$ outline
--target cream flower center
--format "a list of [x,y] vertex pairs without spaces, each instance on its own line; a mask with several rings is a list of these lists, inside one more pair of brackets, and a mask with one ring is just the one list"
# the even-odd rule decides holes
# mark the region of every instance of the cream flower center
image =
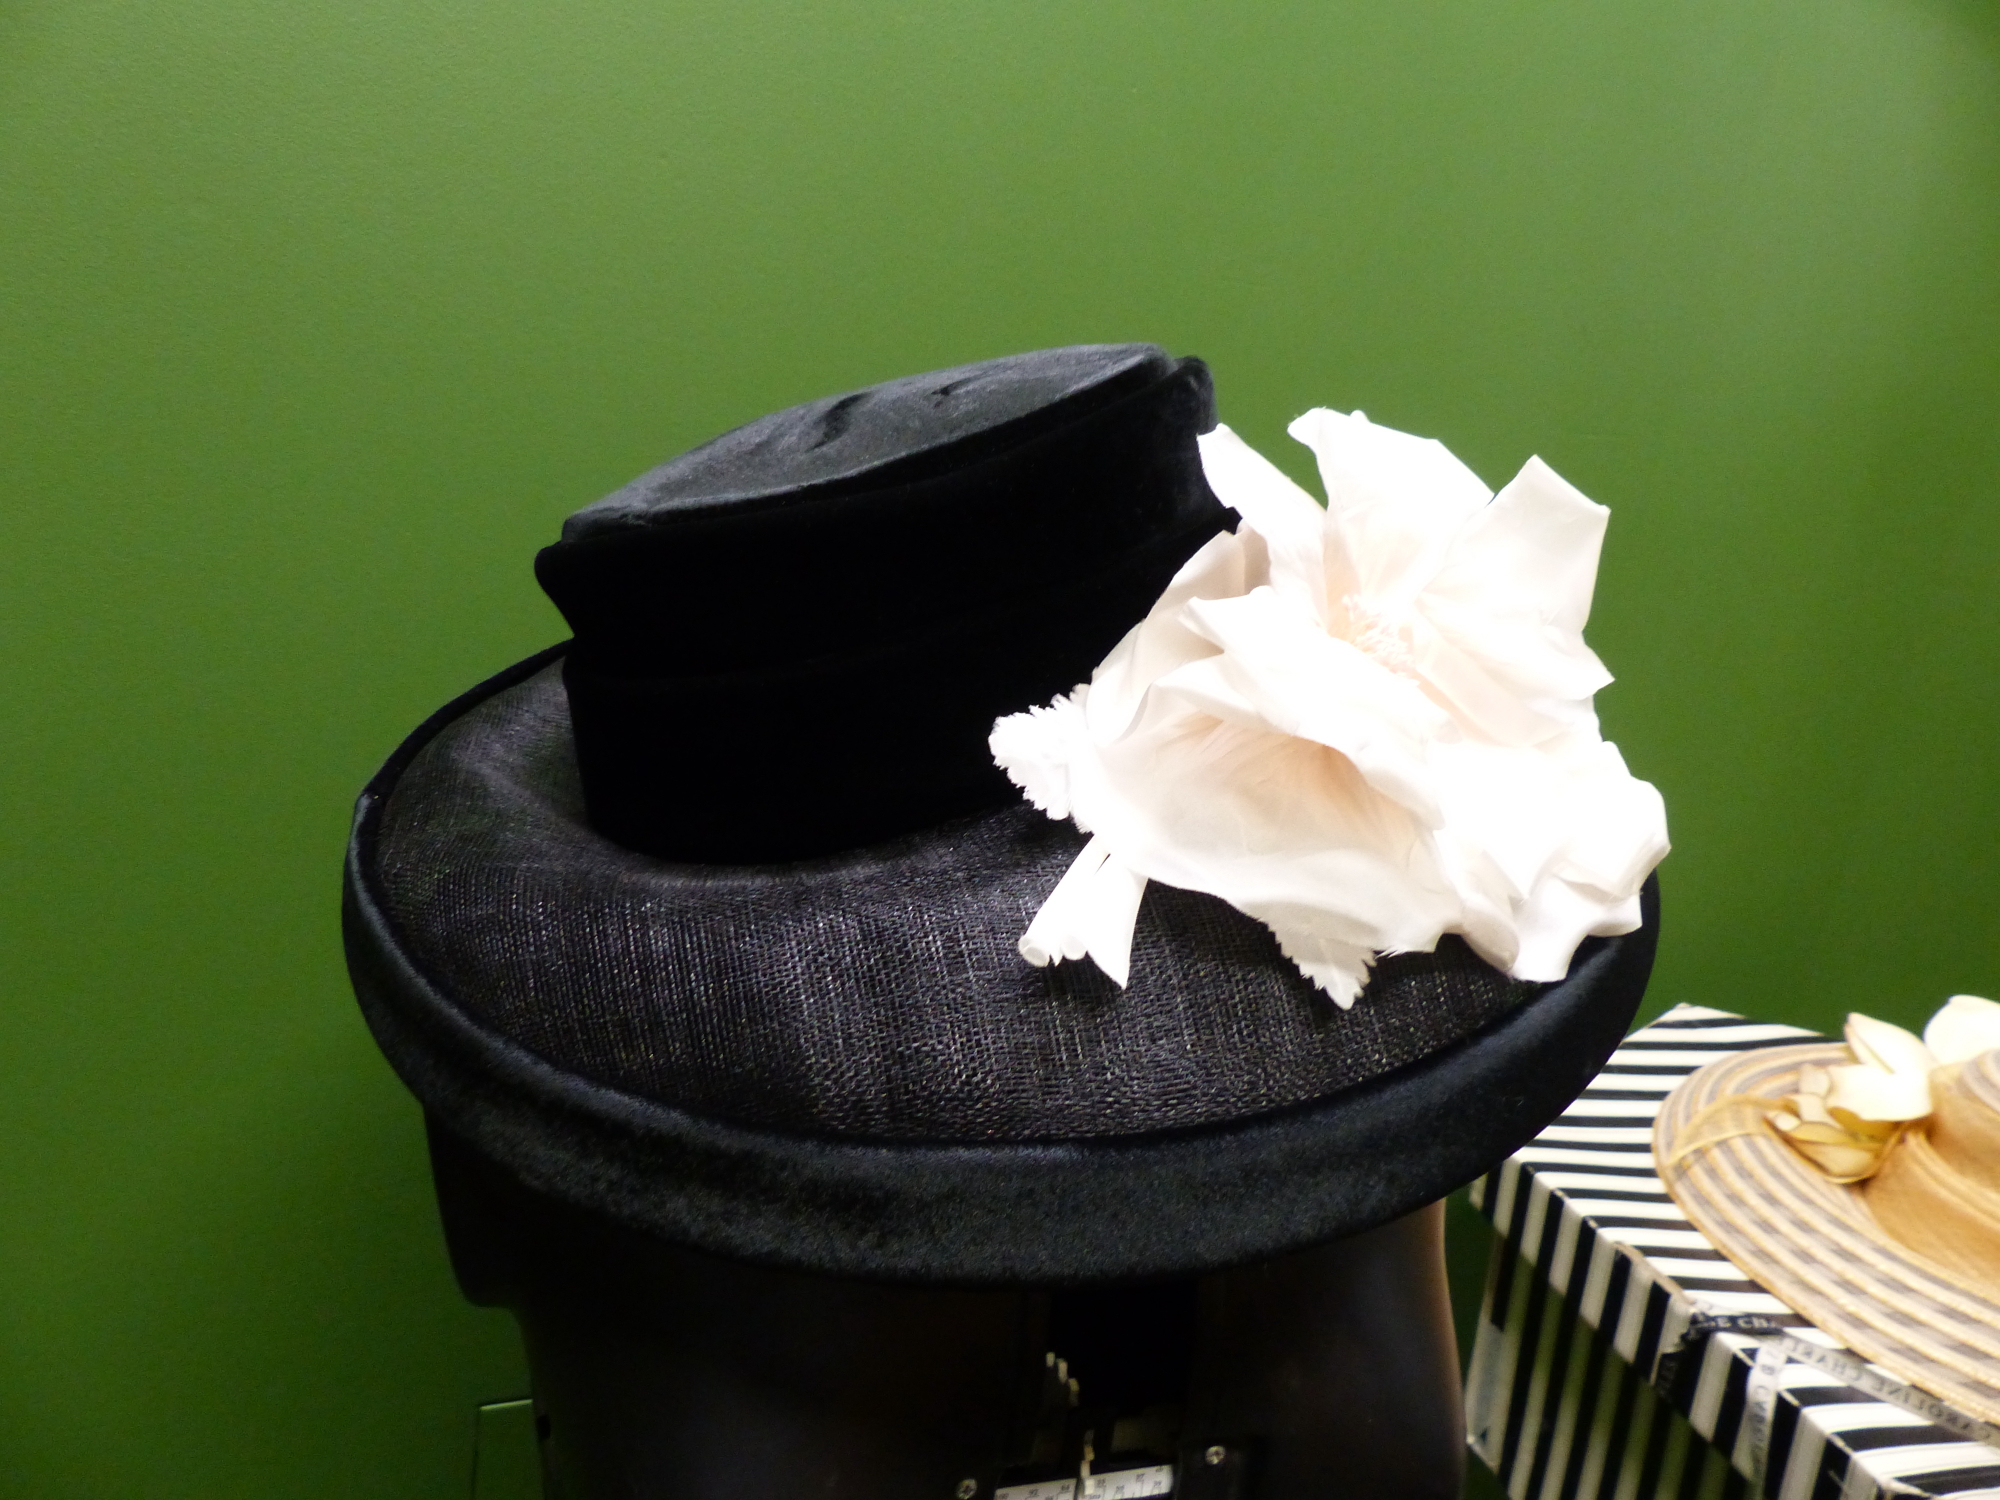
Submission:
[[1418,677],[1410,645],[1400,620],[1385,613],[1355,594],[1342,596],[1341,602],[1349,623],[1348,642],[1393,673],[1414,680]]

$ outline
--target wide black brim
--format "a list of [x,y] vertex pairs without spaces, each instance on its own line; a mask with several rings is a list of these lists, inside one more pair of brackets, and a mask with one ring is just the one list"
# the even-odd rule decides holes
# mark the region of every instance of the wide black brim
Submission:
[[510,1035],[420,953],[385,881],[379,845],[385,811],[407,767],[440,735],[490,699],[534,678],[559,657],[560,648],[502,674],[446,708],[414,734],[360,798],[346,867],[345,926],[350,970],[364,1014],[391,1063],[434,1117],[533,1188],[706,1252],[826,1273],[939,1283],[1067,1283],[1196,1273],[1371,1229],[1446,1194],[1526,1142],[1580,1092],[1627,1031],[1651,969],[1658,924],[1657,885],[1648,881],[1639,932],[1585,943],[1565,980],[1520,1000],[1475,1029],[1440,1033],[1436,1047],[1319,1098],[1189,1126],[1010,1139],[890,1138],[693,1108],[558,1062]]

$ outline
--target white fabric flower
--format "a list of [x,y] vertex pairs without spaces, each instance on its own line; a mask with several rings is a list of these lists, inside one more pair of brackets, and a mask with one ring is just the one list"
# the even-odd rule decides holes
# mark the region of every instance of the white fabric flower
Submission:
[[1947,1066],[1968,1061],[2000,1046],[2000,1003],[1978,996],[1962,994],[1951,996],[1925,1026],[1923,1041],[1939,1066]]
[[1320,408],[1293,422],[1290,434],[1315,450],[1329,499],[1325,509],[1224,426],[1200,439],[1204,469],[1215,493],[1243,519],[1190,558],[1152,610],[1073,694],[995,724],[995,759],[1044,813],[1071,818],[1093,838],[1020,940],[1030,963],[1088,956],[1123,985],[1139,901],[1148,879],[1213,894],[1270,926],[1287,956],[1343,1008],[1355,1000],[1378,953],[1431,950],[1444,932],[1460,932],[1483,958],[1523,980],[1559,980],[1584,936],[1630,932],[1640,924],[1638,888],[1668,848],[1662,801],[1600,736],[1591,696],[1611,678],[1582,640],[1607,513],[1533,458],[1497,497],[1440,444]]
[[1853,1183],[1872,1177],[1908,1125],[1933,1113],[1932,1074],[1936,1069],[1962,1063],[2000,1046],[2000,1003],[1972,995],[1955,995],[1931,1017],[1921,1039],[1900,1026],[1858,1013],[1848,1015],[1843,1036],[1854,1062],[1830,1066],[1802,1065],[1794,1091],[1765,1117],[1784,1139],[1836,1182]]
[[2000,1004],[1977,996],[1959,995],[1951,997],[1931,1018],[1921,1039],[1903,1028],[1858,1012],[1849,1014],[1843,1036],[1856,1062],[1824,1069],[1827,1078],[1823,1087],[1810,1087],[1817,1079],[1803,1081],[1801,1087],[1823,1096],[1827,1109],[1845,1111],[1865,1122],[1903,1122],[1931,1114],[1930,1074],[1937,1068],[1966,1061],[2000,1045]]

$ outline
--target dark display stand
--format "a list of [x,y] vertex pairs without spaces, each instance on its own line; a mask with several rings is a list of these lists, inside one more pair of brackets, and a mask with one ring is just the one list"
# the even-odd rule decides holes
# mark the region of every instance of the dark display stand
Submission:
[[1458,1496],[1464,1461],[1457,1355],[1444,1276],[1441,1206],[1342,1241],[1203,1277],[1105,1289],[945,1288],[888,1285],[745,1265],[680,1249],[525,1189],[453,1136],[432,1127],[432,1159],[453,1265],[469,1298],[512,1309],[522,1328],[534,1384],[534,1419],[549,1500],[741,1500],[803,1496],[848,1500],[958,1500],[1005,1495],[1135,1496],[1170,1493],[1185,1500],[1418,1500]]

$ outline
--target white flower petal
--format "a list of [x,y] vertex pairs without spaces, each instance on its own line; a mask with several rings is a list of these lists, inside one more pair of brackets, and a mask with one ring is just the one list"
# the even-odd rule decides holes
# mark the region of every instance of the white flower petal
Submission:
[[1074,693],[1055,699],[1051,704],[997,719],[989,737],[989,748],[996,763],[1039,810],[1058,820],[1072,816],[1071,767],[1089,752],[1083,703],[1088,689],[1080,686]]
[[1586,936],[1608,937],[1622,935],[1637,931],[1643,926],[1643,911],[1641,898],[1637,893],[1621,901],[1612,902],[1603,906],[1598,923],[1590,928]]
[[1649,874],[1671,850],[1663,799],[1657,788],[1630,775],[1615,745],[1597,740],[1586,764],[1577,766],[1569,784],[1572,824],[1558,873],[1614,896],[1635,896]]
[[1563,854],[1573,830],[1571,786],[1559,767],[1535,752],[1468,740],[1433,747],[1430,762],[1439,787],[1444,823],[1464,842],[1478,849],[1509,884],[1514,901],[1524,899]]
[[[1378,952],[1430,951],[1458,914],[1447,890],[1421,882],[1371,850],[1324,851],[1303,863],[1271,859],[1241,862],[1227,872],[1226,884],[1236,892],[1230,904],[1270,925],[1283,941],[1301,947],[1300,934],[1310,932],[1316,941],[1336,941]],[[1331,891],[1343,891],[1349,899],[1333,902],[1326,899]]]
[[1248,445],[1224,424],[1197,438],[1205,476],[1220,501],[1236,511],[1268,548],[1269,583],[1308,606],[1316,619],[1324,620],[1326,609],[1323,548],[1326,517],[1321,506],[1270,461]]
[[1478,622],[1451,617],[1427,598],[1420,600],[1412,622],[1411,664],[1417,675],[1469,730],[1504,745],[1535,747],[1561,734],[1581,730],[1595,736],[1596,721],[1588,693],[1578,697],[1551,696],[1539,690],[1550,684],[1540,681],[1530,693],[1496,669],[1497,658],[1488,650],[1470,651],[1460,642],[1479,631]]
[[1518,979],[1553,983],[1566,976],[1576,949],[1585,937],[1633,931],[1641,924],[1637,896],[1607,906],[1604,895],[1557,877],[1541,881],[1516,915],[1520,946],[1518,956],[1508,972]]
[[[1925,1079],[1938,1061],[1919,1038],[1902,1027],[1857,1012],[1848,1014],[1843,1037],[1860,1064]],[[1871,1118],[1890,1119],[1903,1117],[1883,1115]]]
[[1448,560],[1428,585],[1427,593],[1475,606],[1494,615],[1551,626],[1583,650],[1580,636],[1590,612],[1602,542],[1609,520],[1609,509],[1590,500],[1537,458],[1532,458],[1490,504],[1471,516],[1455,536]]
[[1099,837],[1090,839],[1031,920],[1017,946],[1023,958],[1038,968],[1062,960],[1082,959],[1089,949],[1089,919],[1094,909],[1089,896],[1089,885],[1109,857],[1109,847]]
[[1264,733],[1275,731],[1248,685],[1219,651],[1209,656],[1180,666],[1158,679],[1152,687],[1157,699],[1171,698],[1180,706],[1196,713],[1208,715],[1231,726]]
[[1941,1065],[1964,1062],[2000,1046],[2000,1002],[1971,995],[1954,995],[1931,1019],[1924,1031],[1924,1041]]
[[[1412,683],[1389,672],[1345,642],[1330,638],[1268,589],[1256,589],[1239,599],[1194,601],[1185,610],[1192,627],[1222,650],[1215,662],[1240,701],[1253,705],[1269,729],[1324,744],[1348,756],[1371,784],[1435,828],[1442,818],[1425,755],[1426,743],[1447,730],[1449,718]],[[1191,673],[1162,678],[1162,690],[1179,687]]]
[[1426,624],[1445,642],[1472,661],[1481,675],[1508,697],[1525,701],[1546,716],[1568,718],[1563,705],[1587,706],[1594,694],[1614,680],[1579,635],[1547,622],[1504,615],[1486,603],[1465,601],[1426,590],[1416,606]]
[[1098,740],[1110,740],[1122,734],[1142,705],[1148,688],[1157,677],[1181,665],[1216,653],[1216,646],[1189,630],[1181,618],[1182,607],[1192,599],[1234,597],[1246,588],[1246,549],[1240,536],[1223,532],[1214,537],[1185,562],[1146,617],[1119,642],[1093,673],[1087,707],[1089,734]]
[[1446,824],[1434,834],[1439,867],[1461,904],[1455,928],[1482,959],[1504,972],[1511,972],[1520,954],[1520,935],[1515,913],[1527,890],[1514,884],[1493,858],[1491,852],[1453,825],[1448,810]]
[[1092,838],[1036,914],[1018,945],[1022,956],[1033,965],[1044,966],[1059,959],[1077,960],[1087,955],[1121,988],[1128,983],[1132,937],[1146,881],[1113,856],[1102,839]]
[[1493,494],[1477,476],[1440,443],[1372,424],[1365,416],[1315,408],[1292,422],[1288,434],[1313,449],[1327,493],[1329,518],[1340,533],[1354,572],[1356,591],[1389,610],[1405,606],[1436,572],[1459,526],[1489,503]]
[[[1346,942],[1377,949],[1428,948],[1457,914],[1457,904],[1437,867],[1424,831],[1401,806],[1373,791],[1346,757],[1309,741],[1200,719],[1185,721],[1168,705],[1158,718],[1103,752],[1108,773],[1087,808],[1098,830],[1136,871],[1166,884],[1207,892],[1268,923],[1266,912],[1291,907],[1321,911],[1326,931]],[[1144,777],[1128,773],[1128,765],[1144,766]]]
[[1830,1086],[1824,1100],[1829,1108],[1846,1110],[1864,1121],[1886,1122],[1919,1119],[1931,1113],[1932,1105],[1927,1073],[1888,1070],[1865,1063],[1829,1068]]
[[1282,952],[1341,1009],[1350,1009],[1364,986],[1376,952],[1369,946],[1346,941],[1323,930],[1315,911],[1270,912],[1260,917],[1272,928]]

